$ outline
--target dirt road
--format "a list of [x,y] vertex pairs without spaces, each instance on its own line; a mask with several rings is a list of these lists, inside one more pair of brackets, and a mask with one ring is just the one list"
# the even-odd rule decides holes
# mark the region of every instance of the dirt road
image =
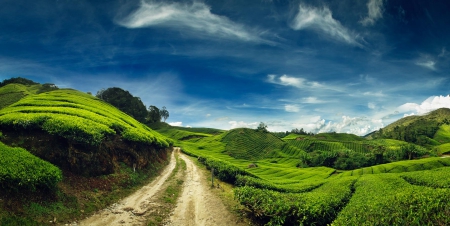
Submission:
[[[183,154],[180,153],[179,157],[186,162],[186,171],[183,179],[184,181],[181,193],[175,208],[170,215],[170,219],[167,219],[165,225],[183,226],[188,225],[243,225],[243,223],[239,223],[236,217],[227,210],[221,199],[213,193],[204,172],[200,171],[193,161]],[[146,225],[147,220],[146,217],[150,212],[159,211],[158,195],[165,186],[164,186],[175,167],[176,161],[174,156],[175,152],[179,152],[179,147],[172,153],[171,159],[169,164],[159,177],[130,196],[115,204],[80,222],[79,225],[87,225],[91,226],[98,225],[104,226],[109,225]]]
[[222,202],[220,198],[211,192],[211,185],[208,181],[203,172],[200,171],[193,161],[184,155],[180,157],[186,162],[187,172],[183,186],[183,190],[181,195],[177,202],[177,206],[173,212],[170,221],[167,225],[187,225],[191,226],[196,225],[240,225],[233,214],[230,213]]
[[160,190],[175,167],[176,163],[174,155],[176,150],[172,152],[170,162],[164,171],[154,181],[138,190],[138,191],[119,202],[103,210],[80,222],[79,225],[93,226],[100,225],[106,226],[107,225],[144,225],[146,221],[144,216],[146,212],[152,210],[152,197]]

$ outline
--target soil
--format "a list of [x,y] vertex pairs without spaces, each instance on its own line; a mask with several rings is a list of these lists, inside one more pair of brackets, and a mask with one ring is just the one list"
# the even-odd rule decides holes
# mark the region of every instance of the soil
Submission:
[[236,216],[229,212],[220,198],[215,195],[211,190],[211,185],[208,181],[203,172],[200,171],[193,161],[184,155],[180,157],[186,162],[187,172],[183,186],[183,191],[178,200],[177,205],[173,212],[169,222],[165,225],[245,225],[237,219]]
[[[167,219],[162,224],[169,225],[244,225],[244,223],[228,210],[219,197],[213,193],[211,186],[205,173],[198,168],[191,159],[180,153],[180,158],[184,160],[186,164],[186,171],[176,175],[181,176],[184,182],[182,186],[182,190],[174,208]],[[167,204],[163,203],[160,198],[168,183],[168,179],[175,167],[176,161],[174,156],[175,152],[180,152],[179,148],[175,148],[171,155],[170,162],[164,171],[154,181],[123,200],[105,209],[82,221],[77,225],[145,225],[155,212],[163,211]]]
[[145,216],[150,211],[156,211],[151,207],[155,204],[151,200],[162,187],[175,167],[176,163],[174,155],[175,151],[171,154],[170,162],[164,171],[154,181],[138,190],[138,191],[119,202],[114,204],[107,208],[80,222],[79,225],[144,225],[146,221]]

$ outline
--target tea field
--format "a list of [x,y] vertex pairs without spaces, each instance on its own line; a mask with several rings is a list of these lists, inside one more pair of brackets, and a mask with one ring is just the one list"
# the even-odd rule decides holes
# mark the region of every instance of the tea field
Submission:
[[[280,139],[267,133],[242,128],[228,131],[217,135],[176,141],[185,153],[196,157],[209,168],[214,168],[216,176],[235,185],[235,199],[249,210],[259,223],[270,225],[450,225],[450,185],[449,174],[450,158],[443,157],[431,157],[387,162],[383,155],[402,152],[411,144],[393,139],[382,139],[368,140],[359,137],[331,134],[308,136],[290,136]],[[350,170],[339,170],[332,167],[321,166],[317,167],[306,166],[302,163],[318,151],[333,153],[356,153],[364,155],[380,154],[385,162]],[[431,151],[427,151],[426,155],[437,156]],[[416,150],[416,146],[409,147]],[[424,148],[417,147],[420,151]]]

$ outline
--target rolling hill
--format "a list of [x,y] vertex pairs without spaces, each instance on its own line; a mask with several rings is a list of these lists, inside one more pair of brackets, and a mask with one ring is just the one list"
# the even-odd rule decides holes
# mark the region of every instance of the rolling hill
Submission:
[[147,127],[114,107],[90,95],[78,91],[65,89],[53,91],[25,97],[13,104],[0,110],[0,129],[3,134],[0,140],[6,144],[25,148],[35,155],[64,169],[83,174],[90,175],[110,174],[114,172],[120,160],[131,166],[135,163],[138,168],[145,167],[153,161],[165,156],[165,149],[171,145],[172,141]]

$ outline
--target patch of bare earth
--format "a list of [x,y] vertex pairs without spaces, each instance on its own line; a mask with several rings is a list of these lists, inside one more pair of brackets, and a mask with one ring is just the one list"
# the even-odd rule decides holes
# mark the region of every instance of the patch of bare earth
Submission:
[[182,193],[177,201],[177,205],[172,214],[169,221],[166,225],[215,225],[246,225],[242,222],[226,208],[221,199],[217,195],[212,192],[211,183],[210,185],[204,173],[200,171],[193,161],[184,155],[179,155],[186,163],[186,175],[184,180]]
[[174,154],[176,149],[172,152],[169,165],[165,169],[154,181],[138,190],[138,191],[117,203],[116,203],[105,209],[98,212],[92,216],[80,222],[79,225],[87,225],[91,226],[100,225],[145,225],[147,221],[147,216],[152,214],[152,212],[158,211],[158,203],[156,203],[156,194],[164,188],[166,180],[169,178],[176,165]]
[[[211,187],[207,177],[203,171],[197,167],[193,161],[183,154],[179,153],[179,148],[175,148],[171,156],[170,163],[160,176],[147,186],[145,186],[132,195],[113,205],[80,222],[79,225],[99,225],[103,226],[110,225],[172,225],[176,226],[203,225],[246,225],[244,222],[229,211]],[[178,182],[182,182],[182,187],[177,202],[167,202],[168,189]],[[174,176],[170,176],[176,165],[175,154],[178,154],[181,159],[186,163],[186,170],[180,169]]]

